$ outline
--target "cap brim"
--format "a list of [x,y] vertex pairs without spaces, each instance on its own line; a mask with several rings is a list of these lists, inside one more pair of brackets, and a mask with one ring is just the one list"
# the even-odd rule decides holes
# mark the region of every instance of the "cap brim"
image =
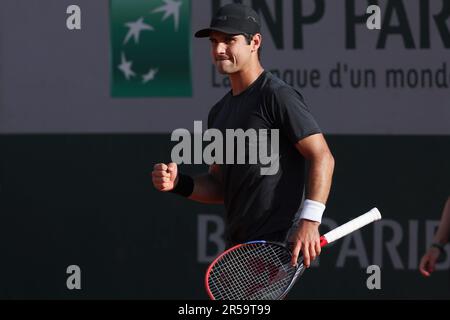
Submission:
[[211,32],[214,31],[220,32],[228,34],[242,34],[243,32],[236,29],[224,27],[211,27],[209,28],[201,29],[194,34],[195,37],[200,38],[209,37]]

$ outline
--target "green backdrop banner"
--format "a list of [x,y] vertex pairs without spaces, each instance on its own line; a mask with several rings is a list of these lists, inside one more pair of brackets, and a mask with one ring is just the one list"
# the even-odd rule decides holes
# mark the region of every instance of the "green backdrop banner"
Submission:
[[167,0],[150,1],[144,0],[110,0],[111,69],[111,83],[112,97],[188,97],[192,96],[191,73],[191,23],[190,0],[181,0],[177,1]]

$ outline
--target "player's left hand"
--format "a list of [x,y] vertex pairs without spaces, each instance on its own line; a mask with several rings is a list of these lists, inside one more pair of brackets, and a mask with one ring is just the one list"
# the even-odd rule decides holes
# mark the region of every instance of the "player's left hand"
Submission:
[[420,262],[419,269],[422,275],[426,277],[430,277],[431,273],[435,271],[435,266],[440,254],[439,250],[432,246],[422,258]]
[[303,219],[301,219],[298,226],[297,230],[293,233],[289,240],[292,244],[292,257],[291,264],[295,266],[297,263],[300,251],[302,252],[303,256],[303,262],[304,266],[308,268],[311,262],[319,255],[321,251],[320,240],[320,234],[318,229],[320,224],[319,222]]

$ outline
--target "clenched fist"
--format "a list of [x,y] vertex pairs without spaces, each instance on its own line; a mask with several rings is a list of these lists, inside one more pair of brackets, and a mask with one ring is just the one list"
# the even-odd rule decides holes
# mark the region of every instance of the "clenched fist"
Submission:
[[173,190],[176,185],[178,181],[177,170],[177,163],[169,163],[168,165],[161,163],[157,163],[159,164],[155,164],[152,174],[152,179],[154,187],[158,190],[165,192]]

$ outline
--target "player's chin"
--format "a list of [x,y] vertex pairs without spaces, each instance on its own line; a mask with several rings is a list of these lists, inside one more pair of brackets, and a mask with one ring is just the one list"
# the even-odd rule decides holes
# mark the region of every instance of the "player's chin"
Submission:
[[218,67],[216,68],[219,74],[226,75],[230,73],[229,71],[228,71],[224,68],[220,66],[216,66]]
[[216,64],[216,68],[219,74],[226,75],[234,73],[235,71],[224,63],[225,62],[217,62]]

